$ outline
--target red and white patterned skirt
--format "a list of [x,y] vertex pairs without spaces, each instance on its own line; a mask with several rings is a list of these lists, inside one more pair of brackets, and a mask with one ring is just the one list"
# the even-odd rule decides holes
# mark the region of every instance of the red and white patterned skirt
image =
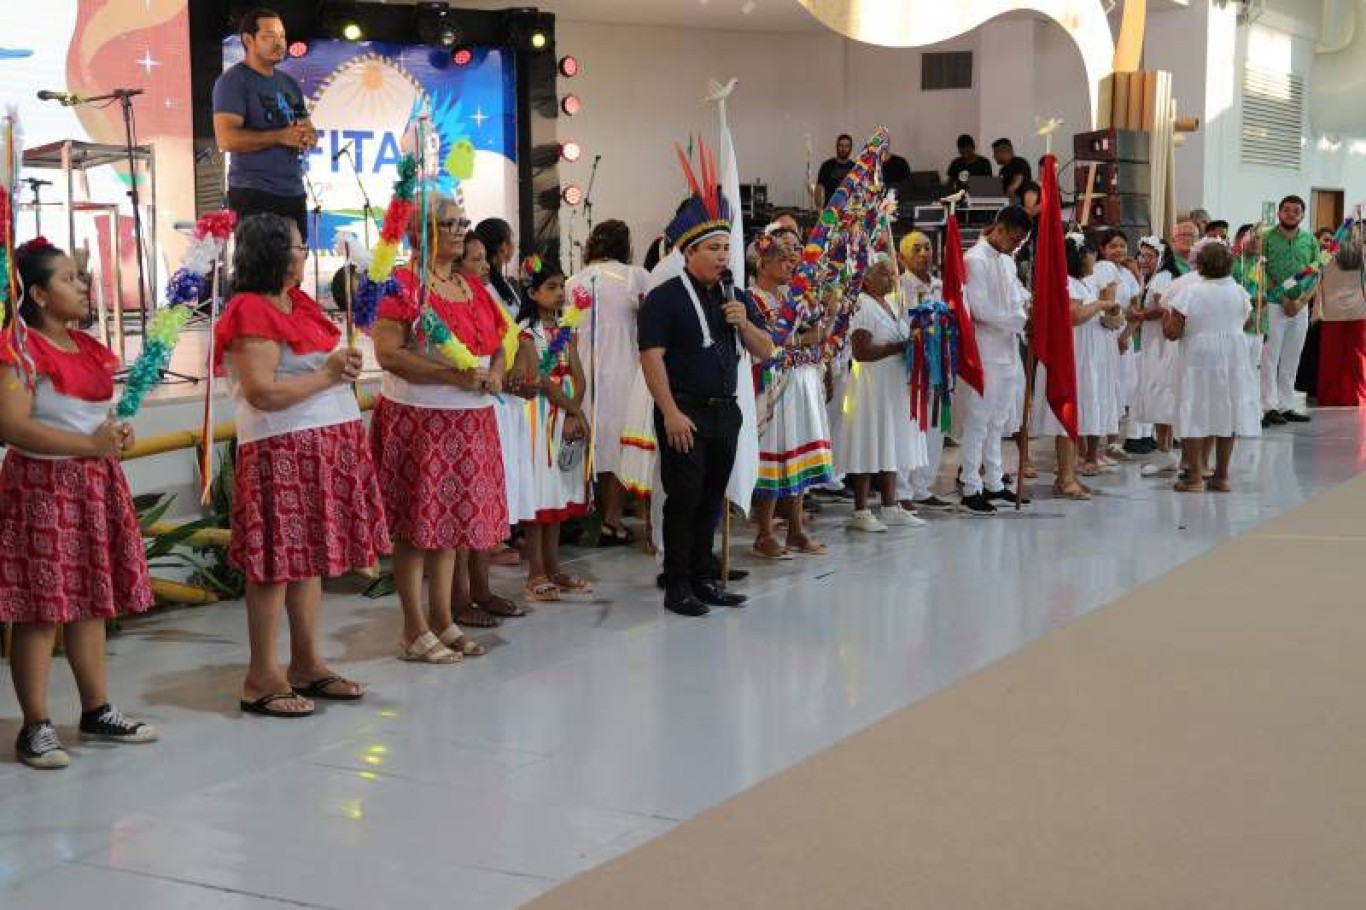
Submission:
[[481,550],[492,549],[509,534],[505,479],[494,407],[464,410],[417,408],[380,397],[373,412],[370,439],[391,536],[422,550],[466,549]]
[[154,603],[141,533],[126,479],[118,460],[111,458],[33,458],[10,449],[0,469],[0,622],[57,624],[145,611]]
[[390,553],[391,547],[376,479],[361,420],[283,434],[238,446],[228,559],[254,582],[268,584],[335,576],[375,564],[379,555]]

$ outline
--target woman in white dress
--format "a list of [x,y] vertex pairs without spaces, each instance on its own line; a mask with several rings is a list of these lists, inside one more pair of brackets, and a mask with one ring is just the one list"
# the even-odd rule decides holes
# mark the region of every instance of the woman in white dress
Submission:
[[[1109,332],[1101,327],[1100,321],[1104,314],[1117,314],[1119,305],[1115,302],[1099,298],[1091,284],[1085,280],[1094,265],[1096,255],[1080,235],[1070,235],[1065,244],[1068,273],[1068,292],[1071,308],[1078,408],[1078,431],[1081,436],[1095,436],[1113,411],[1098,413],[1096,386],[1103,374],[1096,362],[1103,354],[1102,347],[1109,342]],[[1093,492],[1076,476],[1077,447],[1053,412],[1046,398],[1046,373],[1040,364],[1035,385],[1034,412],[1040,415],[1038,434],[1055,438],[1057,466],[1054,494],[1062,499],[1089,500]]]
[[[909,418],[909,397],[905,357],[908,336],[901,317],[888,299],[897,282],[890,259],[880,253],[866,272],[858,306],[850,325],[850,346],[853,361],[841,406],[842,417],[835,455],[839,475],[852,475],[856,506],[848,527],[857,531],[880,532],[893,525],[916,526],[923,523],[896,500],[897,471],[912,469],[928,463],[923,433],[916,432]],[[873,477],[877,476],[882,509],[877,517],[867,506]]]
[[1180,492],[1204,492],[1207,486],[1203,478],[1210,438],[1215,440],[1215,467],[1208,488],[1216,492],[1230,492],[1229,469],[1236,436],[1259,437],[1261,428],[1260,402],[1256,376],[1248,359],[1244,331],[1252,311],[1250,296],[1231,276],[1234,260],[1232,252],[1223,242],[1204,246],[1197,257],[1198,281],[1173,299],[1163,325],[1167,337],[1181,339],[1176,385],[1176,432],[1182,440],[1186,472],[1174,488]]
[[577,293],[591,293],[594,305],[577,336],[579,358],[587,375],[586,404],[592,429],[590,461],[598,486],[598,502],[601,518],[599,546],[627,545],[635,538],[622,524],[624,485],[622,481],[623,431],[626,425],[631,390],[643,383],[636,341],[636,316],[647,288],[648,277],[644,270],[631,264],[633,256],[629,227],[620,220],[607,220],[593,227],[585,248],[586,266],[567,282],[566,299],[572,302]]
[[1080,474],[1093,477],[1100,473],[1105,446],[1109,436],[1118,431],[1120,415],[1118,339],[1124,320],[1115,296],[1118,290],[1118,281],[1109,262],[1098,280],[1095,272],[1097,261],[1096,250],[1080,235],[1069,235],[1067,242],[1068,255],[1077,257],[1075,264],[1080,271],[1080,278],[1069,276],[1069,283],[1078,282],[1069,294],[1078,294],[1090,308],[1082,321],[1074,320],[1074,350],[1077,376],[1078,431],[1082,440]]
[[1158,237],[1149,235],[1140,240],[1137,259],[1143,290],[1134,314],[1140,321],[1139,387],[1136,416],[1139,421],[1153,424],[1157,451],[1141,470],[1143,477],[1175,472],[1181,462],[1174,451],[1175,381],[1179,343],[1165,338],[1162,329],[1162,321],[1166,313],[1165,301],[1173,283],[1179,274],[1173,250]]

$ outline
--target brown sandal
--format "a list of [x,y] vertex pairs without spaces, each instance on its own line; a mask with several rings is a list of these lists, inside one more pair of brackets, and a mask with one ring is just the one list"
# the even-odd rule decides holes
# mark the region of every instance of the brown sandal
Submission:
[[1068,485],[1056,481],[1053,486],[1053,494],[1059,498],[1078,501],[1088,501],[1092,499],[1091,491],[1078,482],[1074,481]]
[[549,576],[549,581],[557,587],[560,591],[570,593],[593,593],[593,586],[589,581],[573,574],[562,571]]
[[1202,493],[1206,491],[1206,484],[1202,481],[1197,481],[1181,480],[1174,485],[1173,490],[1180,493]]
[[492,593],[489,598],[481,601],[474,601],[474,606],[499,618],[519,618],[527,615],[527,611],[518,604],[511,600]]
[[554,602],[560,600],[560,588],[545,576],[535,576],[527,579],[524,585],[524,591],[529,599],[536,602]]
[[823,543],[807,535],[803,534],[797,537],[789,537],[787,541],[787,547],[801,554],[817,556],[827,554],[828,550]]
[[761,558],[773,560],[789,560],[793,558],[788,552],[773,536],[762,536],[756,538],[752,551],[753,555]]
[[1208,482],[1208,487],[1211,491],[1219,493],[1231,493],[1231,484],[1227,478],[1222,479],[1215,477]]

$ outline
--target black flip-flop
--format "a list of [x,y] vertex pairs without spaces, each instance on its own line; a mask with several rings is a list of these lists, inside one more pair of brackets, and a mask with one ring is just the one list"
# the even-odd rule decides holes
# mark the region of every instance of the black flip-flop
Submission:
[[477,628],[489,629],[501,626],[502,622],[500,618],[492,612],[485,609],[479,605],[473,603],[463,611],[457,611],[456,620],[459,625]]
[[603,524],[600,528],[598,547],[609,547],[631,545],[635,540],[635,535],[630,529],[623,526],[614,527],[609,525]]
[[307,717],[315,714],[315,709],[304,711],[285,711],[274,709],[269,706],[276,702],[300,697],[293,691],[268,694],[253,701],[241,700],[239,704],[240,710],[245,714],[254,714],[260,716],[290,719]]
[[361,699],[365,693],[339,692],[329,690],[328,686],[333,686],[339,683],[350,684],[353,682],[338,675],[333,674],[320,678],[300,687],[294,687],[295,695],[315,700],[354,701]]
[[474,602],[475,607],[495,616],[503,618],[519,618],[527,615],[527,610],[511,600],[497,595],[493,595],[487,600]]

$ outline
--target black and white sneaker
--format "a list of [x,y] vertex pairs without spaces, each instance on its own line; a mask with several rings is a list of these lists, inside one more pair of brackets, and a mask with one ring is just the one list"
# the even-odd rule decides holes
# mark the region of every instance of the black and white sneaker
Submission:
[[134,721],[124,716],[109,703],[81,714],[79,728],[82,739],[126,743],[148,743],[158,739],[159,734],[155,727],[145,723]]
[[42,770],[48,770],[66,768],[70,763],[70,757],[64,748],[50,720],[44,720],[37,723],[21,727],[16,743],[16,753],[19,760],[30,767]]
[[[1002,490],[994,491],[989,491],[984,494],[990,503],[1005,502],[1013,506],[1016,502],[1018,493],[1005,486]],[[1031,499],[1026,495],[1020,499],[1020,505],[1027,505],[1031,503]]]
[[924,499],[914,500],[913,504],[916,510],[935,512],[952,511],[955,507],[954,503],[931,494],[930,496]]
[[997,510],[988,499],[985,493],[980,493],[963,497],[959,505],[959,511],[975,517],[989,517],[997,514]]

